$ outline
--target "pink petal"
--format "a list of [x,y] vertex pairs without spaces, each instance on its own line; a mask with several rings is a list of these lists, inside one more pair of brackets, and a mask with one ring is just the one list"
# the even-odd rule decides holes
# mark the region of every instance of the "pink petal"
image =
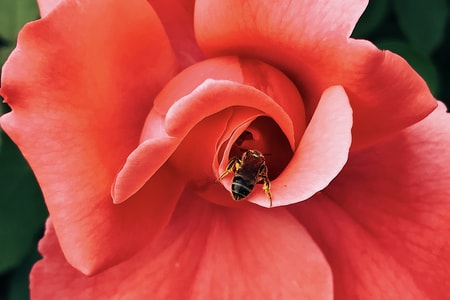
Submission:
[[217,2],[198,0],[194,17],[196,36],[200,46],[209,56],[228,55],[237,55],[258,58],[273,65],[290,76],[299,89],[305,102],[306,113],[309,119],[312,115],[323,91],[330,86],[337,85],[343,86],[348,94],[354,114],[353,147],[358,148],[374,143],[382,138],[419,121],[432,111],[436,105],[433,97],[423,79],[400,57],[390,52],[383,52],[367,41],[348,39],[350,33],[368,1],[351,0],[318,1],[314,0],[265,2],[255,1],[226,0]]
[[[352,139],[351,133],[352,123],[352,110],[348,102],[347,96],[342,87],[336,86],[330,88],[325,91],[294,155],[287,166],[280,175],[272,182],[273,206],[292,204],[307,199],[327,186],[336,176],[340,172],[347,161],[348,154]],[[263,192],[259,191],[259,197],[253,198],[261,205],[266,206],[268,203]]]
[[46,234],[39,247],[45,259],[36,264],[31,275],[31,295],[33,299],[65,298],[69,295],[76,295],[81,299],[104,299],[119,298],[142,299],[216,299],[226,297],[233,299],[259,299],[263,298],[284,299],[331,299],[332,288],[330,270],[320,251],[300,224],[284,209],[273,210],[269,211],[255,206],[241,209],[231,209],[213,205],[196,197],[191,193],[187,193],[177,210],[170,224],[160,237],[153,244],[125,262],[94,276],[86,277],[69,266],[60,251],[56,237],[49,222]]
[[[418,287],[405,265],[393,258],[390,252],[391,245],[381,245],[377,236],[372,236],[371,232],[345,211],[330,198],[320,193],[311,199],[298,204],[296,208],[292,210],[309,231],[324,253],[329,261],[333,273],[334,299],[338,300],[355,299],[430,299]],[[401,243],[407,243],[401,235],[397,237]],[[386,227],[381,222],[379,226]]]
[[41,17],[43,18],[45,17],[61,3],[64,1],[62,0],[37,0]]
[[[43,19],[29,24],[21,31],[17,48],[4,66],[1,93],[14,111],[1,117],[1,125],[19,147],[30,164],[41,186],[65,255],[72,264],[84,272],[90,273],[115,263],[134,253],[146,241],[136,238],[131,243],[130,233],[135,233],[139,238],[145,229],[136,221],[153,217],[143,213],[134,220],[129,218],[132,206],[140,212],[138,205],[147,208],[152,205],[137,201],[129,206],[113,207],[110,191],[115,175],[127,156],[138,143],[140,132],[155,95],[166,81],[177,71],[175,57],[159,20],[146,1],[64,1]],[[171,211],[171,201],[167,201],[167,207],[163,212]],[[143,223],[154,224],[151,219]]]
[[448,280],[450,276],[450,245],[448,241],[450,234],[450,195],[448,189],[450,174],[448,166],[450,162],[450,119],[443,104],[428,117],[384,142],[364,150],[351,153],[348,163],[341,173],[323,193],[297,206],[295,211],[300,221],[304,224],[323,250],[333,269],[337,299],[364,298],[372,297],[386,299],[445,299],[448,295]]
[[194,7],[195,1],[193,0],[166,0],[162,1],[156,0],[149,0],[149,2],[158,15],[168,35],[173,48],[182,67],[186,67],[198,61],[202,60],[204,56],[202,52],[199,48],[195,39],[193,24]]

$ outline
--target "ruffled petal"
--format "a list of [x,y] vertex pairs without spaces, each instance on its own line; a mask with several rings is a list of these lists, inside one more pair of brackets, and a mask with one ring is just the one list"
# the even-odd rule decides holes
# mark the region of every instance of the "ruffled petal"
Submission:
[[[273,206],[291,204],[307,199],[327,186],[338,174],[341,171],[347,160],[352,138],[351,134],[352,122],[352,110],[348,102],[347,95],[342,87],[332,87],[325,91],[298,147],[291,160],[281,174],[272,182]],[[256,200],[262,203],[267,203],[261,194]]]
[[[141,247],[136,243],[120,242],[120,238],[135,232],[140,225],[128,218],[131,212],[123,207],[113,207],[110,191],[116,173],[129,153],[136,147],[143,124],[156,94],[162,86],[177,70],[176,60],[162,26],[148,3],[144,1],[135,0],[131,1],[64,1],[57,6],[45,18],[27,25],[20,33],[17,48],[3,67],[1,94],[12,108],[12,112],[5,115],[0,120],[3,128],[19,147],[35,172],[43,192],[65,255],[72,264],[84,272],[89,273],[116,263]],[[130,222],[115,222],[122,218]]]
[[67,264],[60,250],[54,231],[49,222],[46,234],[39,247],[44,258],[36,264],[31,273],[31,295],[33,299],[63,298],[68,295],[75,295],[82,299],[214,299],[226,297],[233,299],[260,299],[264,298],[283,299],[332,299],[332,280],[329,267],[322,254],[301,225],[284,208],[270,211],[255,206],[239,209],[223,208],[197,198],[188,191],[177,209],[169,226],[154,243],[123,263],[91,277],[87,277],[78,272]]
[[444,299],[448,297],[450,270],[450,194],[447,186],[450,181],[450,170],[448,166],[450,162],[450,118],[443,104],[424,120],[380,144],[351,154],[347,165],[339,175],[323,193],[296,206],[295,212],[299,219],[307,228],[323,250],[333,270],[337,299],[361,298]]
[[230,0],[215,2],[201,0],[196,2],[195,17],[195,31],[200,46],[209,56],[226,55],[242,55],[258,58],[275,66],[290,76],[299,89],[305,102],[307,117],[311,117],[324,90],[330,86],[337,85],[343,86],[348,94],[354,114],[353,148],[358,148],[374,143],[384,137],[413,124],[425,117],[437,106],[425,82],[402,58],[388,51],[381,51],[367,41],[348,39],[349,35],[366,5],[367,1],[352,0],[316,1],[284,1],[270,2]]

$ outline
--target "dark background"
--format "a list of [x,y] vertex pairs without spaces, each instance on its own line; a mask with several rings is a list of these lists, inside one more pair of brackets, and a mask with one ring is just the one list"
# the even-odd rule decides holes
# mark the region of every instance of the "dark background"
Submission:
[[[403,56],[425,79],[436,98],[450,106],[450,25],[448,21],[449,9],[449,0],[372,0],[353,33],[352,37],[369,39],[382,49],[389,49]],[[47,212],[39,188],[31,171],[14,145],[0,129],[0,299],[28,299],[28,276],[31,266],[39,257],[36,244],[42,235]],[[0,0],[0,63],[2,64],[15,46],[17,33],[25,22],[39,18],[35,0]],[[0,105],[0,115],[10,109],[5,105]]]

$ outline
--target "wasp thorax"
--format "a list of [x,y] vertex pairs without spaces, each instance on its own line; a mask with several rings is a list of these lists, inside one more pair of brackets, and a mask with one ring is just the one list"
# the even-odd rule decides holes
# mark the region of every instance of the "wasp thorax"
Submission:
[[247,162],[250,163],[260,164],[265,162],[265,158],[263,154],[260,152],[256,150],[247,150],[242,156],[242,160]]

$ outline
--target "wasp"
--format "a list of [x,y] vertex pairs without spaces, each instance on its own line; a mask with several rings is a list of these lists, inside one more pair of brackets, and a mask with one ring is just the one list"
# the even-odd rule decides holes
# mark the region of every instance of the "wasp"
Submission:
[[270,182],[268,178],[268,170],[265,161],[264,155],[260,152],[256,150],[248,150],[243,153],[241,157],[234,157],[229,161],[225,171],[220,175],[217,181],[219,181],[232,172],[234,172],[234,175],[231,186],[231,195],[234,200],[241,200],[246,198],[250,194],[253,189],[255,184],[261,182],[263,183],[263,189],[270,202],[270,208],[272,205],[272,197],[270,191]]

